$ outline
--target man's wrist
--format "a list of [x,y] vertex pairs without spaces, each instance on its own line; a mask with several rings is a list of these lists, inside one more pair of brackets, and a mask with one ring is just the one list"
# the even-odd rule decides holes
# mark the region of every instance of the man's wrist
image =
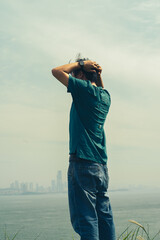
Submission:
[[75,70],[81,69],[80,68],[80,66],[78,62],[74,62],[76,63],[71,63],[67,65],[67,70],[66,68],[67,71],[66,72],[70,73],[74,71]]
[[84,68],[84,61],[82,60],[80,60],[79,63],[80,68],[83,70]]

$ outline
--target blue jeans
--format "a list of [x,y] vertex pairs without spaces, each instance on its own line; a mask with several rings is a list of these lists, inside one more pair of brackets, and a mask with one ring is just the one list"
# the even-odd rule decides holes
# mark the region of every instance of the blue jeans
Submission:
[[80,236],[82,240],[116,240],[115,231],[115,227],[114,225],[112,211],[107,191],[109,178],[108,175],[108,169],[106,165],[101,164],[94,162],[84,160],[80,161],[70,161],[68,171],[68,195],[70,215],[71,222],[74,229]]

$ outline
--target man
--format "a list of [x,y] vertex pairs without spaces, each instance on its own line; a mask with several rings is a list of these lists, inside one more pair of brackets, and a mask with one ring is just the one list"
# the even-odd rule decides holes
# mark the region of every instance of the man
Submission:
[[72,225],[74,229],[80,236],[82,240],[115,240],[115,229],[113,219],[112,211],[107,191],[108,187],[108,177],[107,158],[106,143],[104,129],[104,123],[110,106],[111,100],[108,91],[104,89],[104,85],[101,76],[102,68],[96,62],[86,59],[77,59],[76,62],[57,67],[51,70],[54,77],[67,87],[67,92],[71,93],[73,101],[70,112],[70,124],[69,126],[70,140],[69,144],[70,148],[70,153],[68,173],[68,192],[70,215]]

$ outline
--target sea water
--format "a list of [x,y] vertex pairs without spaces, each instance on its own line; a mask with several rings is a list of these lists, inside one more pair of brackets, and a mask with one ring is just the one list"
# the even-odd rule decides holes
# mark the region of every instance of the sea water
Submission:
[[[78,235],[74,232],[70,223],[69,215],[67,194],[54,194],[32,195],[20,195],[0,196],[0,240],[5,239],[5,231],[11,240],[17,231],[18,233],[15,240],[28,240],[32,239],[45,240],[66,240],[79,239]],[[130,225],[130,229],[134,229],[137,225],[131,226],[134,224],[129,224],[128,220],[133,219],[145,226],[147,229],[147,224],[149,224],[149,229],[151,236],[157,233],[160,229],[160,192],[123,191],[109,192],[113,212],[117,236],[118,236]],[[160,236],[155,239],[159,240]]]

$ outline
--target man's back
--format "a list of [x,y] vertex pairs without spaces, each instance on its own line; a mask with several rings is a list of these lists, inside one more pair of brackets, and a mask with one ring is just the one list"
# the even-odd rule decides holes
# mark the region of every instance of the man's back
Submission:
[[104,126],[105,120],[108,113],[111,102],[110,96],[107,90],[106,90],[101,87],[97,87],[91,84],[90,80],[83,80],[75,78],[70,75],[68,85],[67,91],[71,93],[73,101],[71,108],[70,115],[70,154],[76,153],[77,157],[90,160],[101,163],[106,163],[107,159],[106,143],[105,139]]

